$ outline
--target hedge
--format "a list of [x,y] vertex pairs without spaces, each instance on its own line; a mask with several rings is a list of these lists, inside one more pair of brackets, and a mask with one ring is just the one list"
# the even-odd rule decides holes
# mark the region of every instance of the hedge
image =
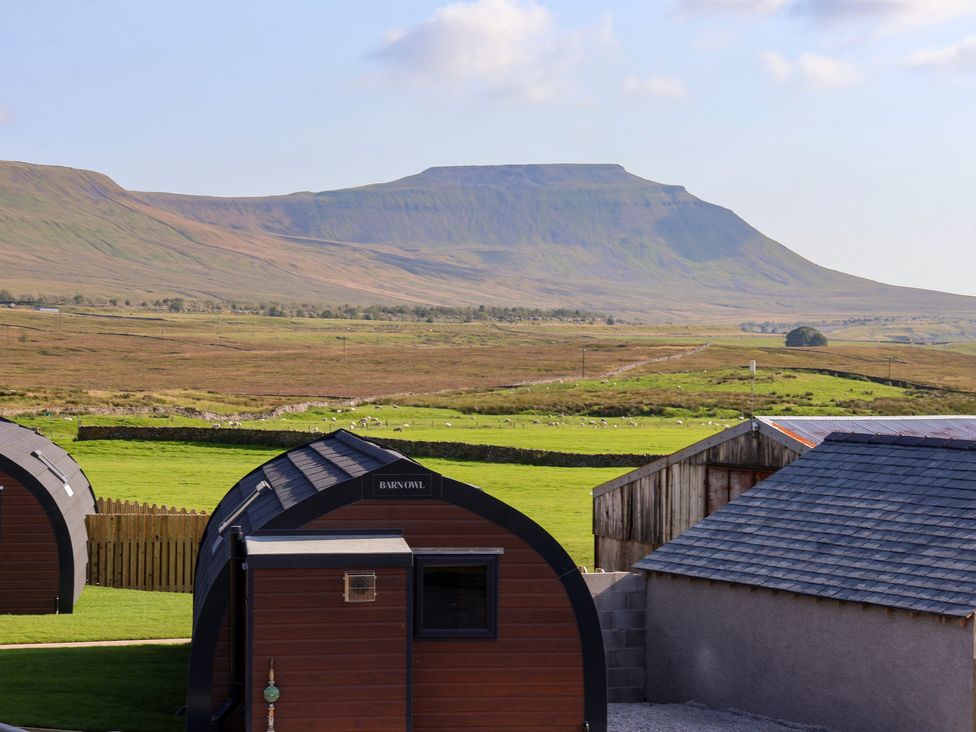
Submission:
[[[384,438],[377,441],[410,457],[440,458],[495,463],[511,463],[555,467],[637,467],[662,456],[653,454],[589,454],[527,449],[515,447],[452,442],[424,441]],[[77,440],[124,440],[169,441],[243,445],[258,445],[288,449],[304,444],[325,434],[320,432],[225,428],[183,427],[85,426],[79,426]]]

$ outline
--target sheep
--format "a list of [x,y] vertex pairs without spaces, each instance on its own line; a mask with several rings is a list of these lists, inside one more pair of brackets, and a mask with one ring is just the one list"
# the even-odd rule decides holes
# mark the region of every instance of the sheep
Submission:
[[445,422],[444,425],[444,427],[449,428],[453,427],[452,423],[450,422]]
[[219,423],[213,423],[212,426],[212,428],[217,429],[221,428],[221,424]]

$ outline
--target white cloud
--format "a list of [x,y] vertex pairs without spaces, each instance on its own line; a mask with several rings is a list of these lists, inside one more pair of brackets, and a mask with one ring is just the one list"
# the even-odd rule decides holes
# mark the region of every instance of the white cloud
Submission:
[[766,14],[774,12],[787,6],[791,0],[677,0],[678,7],[683,10],[704,12],[715,11],[727,11],[758,14]]
[[768,74],[772,79],[778,83],[783,83],[789,79],[792,74],[794,64],[780,54],[773,52],[761,52],[759,56],[760,61]]
[[655,76],[640,78],[633,75],[624,79],[623,84],[623,91],[627,94],[633,96],[646,96],[666,98],[680,98],[686,96],[687,91],[684,82],[679,77]]
[[941,48],[921,50],[914,53],[909,60],[910,65],[918,68],[935,70],[958,71],[976,70],[976,34],[958,43]]
[[900,25],[916,25],[940,22],[976,12],[976,0],[792,0],[791,10],[798,15],[803,15],[827,22],[864,21],[878,21],[889,24]]
[[579,65],[591,47],[614,42],[609,16],[597,27],[580,31],[567,31],[560,29],[550,11],[532,0],[470,0],[446,5],[439,8],[426,20],[410,28],[391,31],[385,35],[383,45],[371,56],[386,63],[394,74],[417,81],[451,87],[459,91],[481,90],[516,97],[533,102],[545,102],[561,96],[568,96],[572,92],[571,70]]
[[825,56],[809,53],[804,53],[798,58],[797,67],[804,80],[809,86],[817,88],[836,88],[854,85],[861,81],[861,75],[855,67],[845,62]]
[[720,11],[764,15],[785,11],[796,17],[807,18],[826,23],[869,22],[892,26],[919,25],[945,21],[953,18],[976,13],[976,0],[676,0],[679,9],[695,11]]

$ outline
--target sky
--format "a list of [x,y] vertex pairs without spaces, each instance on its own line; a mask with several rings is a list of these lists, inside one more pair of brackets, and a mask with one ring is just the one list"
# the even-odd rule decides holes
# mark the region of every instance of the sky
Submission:
[[249,0],[146,3],[99,0],[0,0],[0,158],[97,170],[129,189],[220,195],[259,195],[339,188],[391,180],[437,165],[567,162],[619,163],[642,178],[683,186],[702,199],[730,208],[758,229],[818,264],[882,281],[976,295],[976,0],[460,0],[456,2],[399,0],[253,2]]

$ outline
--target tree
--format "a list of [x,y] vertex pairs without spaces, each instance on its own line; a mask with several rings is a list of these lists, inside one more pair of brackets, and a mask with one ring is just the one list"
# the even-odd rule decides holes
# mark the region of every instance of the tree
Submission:
[[821,332],[814,328],[809,326],[803,326],[792,329],[786,336],[785,343],[787,347],[825,346],[829,343],[826,338]]

